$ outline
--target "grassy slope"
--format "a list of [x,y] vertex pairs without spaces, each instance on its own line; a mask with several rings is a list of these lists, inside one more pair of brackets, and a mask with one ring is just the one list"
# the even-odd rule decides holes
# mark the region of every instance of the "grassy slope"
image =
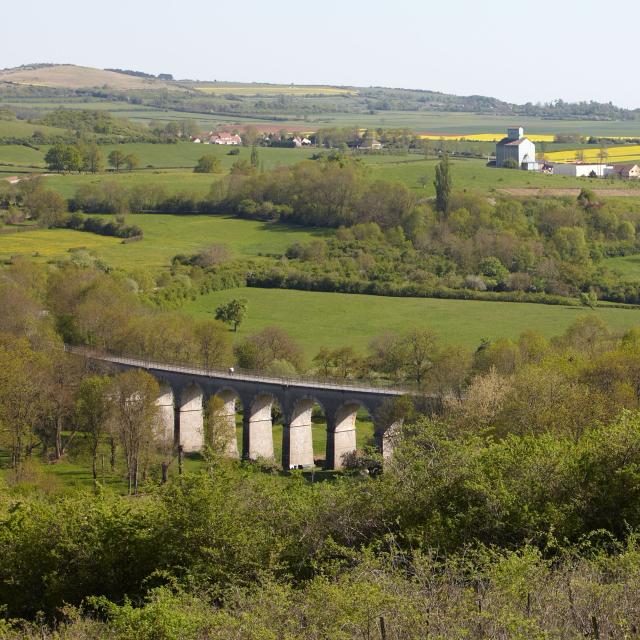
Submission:
[[[485,193],[489,193],[496,189],[521,187],[558,188],[580,188],[584,187],[592,189],[612,187],[618,189],[636,189],[640,198],[640,184],[628,181],[595,179],[548,175],[540,173],[487,167],[484,160],[455,158],[451,160],[454,189],[466,189]],[[371,165],[371,176],[383,179],[401,181],[411,188],[427,196],[435,196],[433,183],[437,159],[422,160],[411,156],[386,156],[388,162],[374,162],[367,160]],[[420,181],[424,175],[428,179],[424,189]]]
[[155,214],[140,214],[127,217],[127,222],[141,226],[144,232],[144,239],[139,242],[124,244],[118,239],[88,233],[62,229],[38,230],[0,235],[0,258],[5,258],[18,254],[31,255],[37,253],[46,258],[62,257],[69,249],[83,247],[92,250],[109,264],[114,267],[159,269],[168,266],[172,257],[179,253],[194,253],[207,244],[226,243],[237,256],[255,256],[261,253],[282,253],[293,242],[306,241],[315,235],[326,232],[286,226],[214,216],[175,216]]
[[219,304],[234,297],[243,297],[249,300],[248,318],[235,336],[238,340],[266,326],[279,325],[292,334],[301,344],[310,358],[321,346],[334,347],[348,345],[363,351],[372,337],[388,331],[400,331],[419,326],[428,327],[436,331],[446,343],[460,344],[468,348],[476,348],[482,338],[516,337],[526,329],[536,330],[547,336],[559,335],[577,318],[587,314],[598,314],[612,330],[618,331],[640,324],[640,310],[613,308],[599,308],[593,311],[572,307],[517,303],[405,298],[296,291],[271,289],[240,289],[213,293],[188,303],[182,310],[188,313],[211,317]]

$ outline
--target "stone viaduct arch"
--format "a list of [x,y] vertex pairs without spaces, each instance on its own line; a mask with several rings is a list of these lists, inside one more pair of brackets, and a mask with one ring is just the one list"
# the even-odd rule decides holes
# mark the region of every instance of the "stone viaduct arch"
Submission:
[[312,408],[317,404],[323,408],[327,420],[326,467],[330,469],[342,468],[344,455],[356,450],[356,418],[359,408],[365,408],[374,420],[376,444],[386,458],[392,451],[390,435],[399,423],[386,424],[380,410],[388,401],[406,394],[402,390],[333,383],[303,381],[208,370],[97,353],[82,348],[65,347],[69,351],[89,359],[111,365],[122,370],[133,368],[144,369],[157,378],[160,385],[159,408],[161,430],[165,437],[182,446],[185,452],[201,451],[205,444],[204,411],[210,398],[219,397],[220,414],[228,438],[225,448],[228,456],[238,457],[240,453],[237,443],[235,424],[237,408],[241,407],[243,416],[243,436],[242,457],[247,459],[274,458],[272,408],[277,401],[283,414],[282,465],[284,469],[314,466],[314,455],[312,441]]

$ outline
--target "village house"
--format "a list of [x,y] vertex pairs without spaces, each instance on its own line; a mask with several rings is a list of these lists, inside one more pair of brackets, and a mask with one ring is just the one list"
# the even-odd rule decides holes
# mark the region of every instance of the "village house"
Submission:
[[208,140],[210,144],[227,145],[241,145],[242,141],[241,137],[237,134],[231,134],[226,132],[216,133],[210,132]]
[[298,136],[294,136],[296,137],[293,137],[292,141],[295,147],[298,148],[305,146],[309,146],[312,144],[310,139],[306,138],[307,137],[302,138]]
[[614,176],[623,179],[640,179],[640,166],[636,164],[628,164],[626,165],[614,165],[608,173],[608,175]]
[[367,151],[380,150],[384,147],[381,142],[374,138],[365,138],[360,145],[358,149]]

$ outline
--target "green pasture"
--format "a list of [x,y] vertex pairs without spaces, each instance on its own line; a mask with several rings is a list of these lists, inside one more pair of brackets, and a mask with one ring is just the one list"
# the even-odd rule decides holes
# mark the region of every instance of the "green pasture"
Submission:
[[189,170],[156,169],[152,170],[99,174],[52,174],[45,178],[47,186],[57,191],[65,198],[72,198],[79,187],[86,184],[99,184],[105,181],[114,181],[125,187],[130,188],[136,185],[161,185],[169,196],[186,192],[203,198],[209,191],[213,182],[219,179],[221,175],[211,174],[196,174]]
[[608,258],[604,260],[604,264],[610,269],[619,273],[622,281],[640,281],[640,255],[627,255],[629,256],[624,256]]
[[578,318],[588,314],[600,316],[613,331],[621,331],[640,324],[640,310],[608,307],[600,307],[594,310],[577,307],[521,303],[389,297],[272,289],[244,288],[211,293],[188,303],[183,307],[183,312],[212,318],[218,305],[235,297],[242,297],[248,299],[248,317],[233,338],[239,340],[267,326],[277,325],[289,332],[301,345],[310,359],[323,346],[331,348],[349,345],[364,353],[371,338],[388,331],[402,331],[417,327],[428,327],[440,335],[444,343],[458,344],[471,349],[476,348],[482,339],[515,338],[524,330],[533,329],[549,337],[563,333],[568,326]]
[[30,123],[22,120],[0,120],[0,138],[18,137],[23,138],[32,136],[37,130],[48,135],[65,135],[68,133],[65,129]]
[[[175,144],[162,144],[140,143],[100,145],[106,166],[109,153],[116,149],[125,154],[135,154],[139,160],[139,170],[135,172],[137,174],[146,169],[193,169],[197,163],[198,159],[204,155],[213,155],[220,159],[223,168],[228,170],[238,159],[250,159],[251,149],[246,147],[238,147],[239,155],[229,155],[230,147],[186,142]],[[20,145],[0,145],[0,165],[26,166],[45,170],[46,166],[44,158],[50,146],[44,145],[36,149]],[[311,157],[313,151],[306,149],[282,148],[258,148],[259,160],[266,170],[282,165],[291,165]],[[75,175],[66,176],[73,180]]]
[[[505,188],[594,188],[636,189],[640,198],[640,184],[630,181],[584,178],[573,178],[568,176],[550,175],[534,172],[488,167],[485,160],[457,158],[451,158],[451,168],[454,190],[468,190],[486,193]],[[388,162],[372,163],[370,169],[371,177],[388,180],[397,180],[428,197],[435,196],[434,182],[435,168],[440,160],[434,159],[419,159],[409,156],[387,156]],[[421,184],[424,177],[426,181],[424,188]]]
[[[133,153],[139,158],[141,168],[151,167],[164,168],[193,168],[202,155],[212,155],[219,158],[224,168],[228,169],[239,159],[249,160],[251,153],[251,147],[238,147],[239,155],[229,155],[230,146],[185,142],[176,144],[164,144],[134,143],[115,145],[105,145],[100,147],[106,159],[112,150],[117,149],[126,154]],[[311,157],[312,152],[308,149],[274,148],[258,148],[258,156],[265,169],[269,169],[282,165],[291,165]]]
[[179,253],[191,254],[210,244],[217,243],[227,244],[235,256],[256,256],[262,253],[282,253],[293,243],[307,241],[313,237],[328,232],[291,226],[252,221],[220,216],[180,216],[157,214],[134,214],[126,217],[126,223],[139,225],[145,234],[141,241],[124,244],[120,239],[66,229],[40,229],[0,235],[0,260],[17,255],[33,256],[47,260],[63,257],[72,249],[87,248],[111,266],[125,269],[142,268],[154,271],[168,266],[172,257]]

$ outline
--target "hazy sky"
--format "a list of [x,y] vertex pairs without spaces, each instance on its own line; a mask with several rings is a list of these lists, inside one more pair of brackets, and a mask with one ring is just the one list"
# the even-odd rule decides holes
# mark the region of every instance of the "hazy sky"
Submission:
[[518,102],[556,99],[612,101],[623,106],[640,107],[637,31],[640,20],[640,3],[619,4],[598,0],[437,0],[192,0],[56,0],[25,0],[12,4],[0,37],[0,68],[35,62],[67,62],[89,66],[130,68],[154,73],[171,72],[176,78],[387,86],[430,89],[460,94],[482,94]]

